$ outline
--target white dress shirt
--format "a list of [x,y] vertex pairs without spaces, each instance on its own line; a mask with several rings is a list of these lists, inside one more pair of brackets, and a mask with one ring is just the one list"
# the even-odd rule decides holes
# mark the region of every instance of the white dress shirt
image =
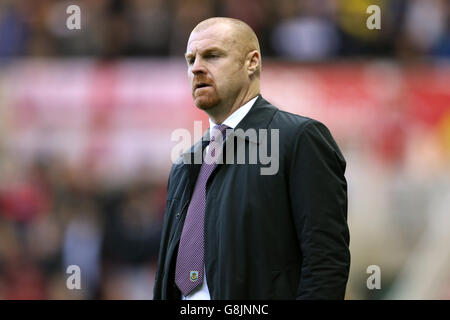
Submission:
[[[239,108],[231,114],[228,118],[224,120],[222,124],[224,124],[233,129],[237,126],[250,110],[257,98],[255,97]],[[182,300],[211,300],[209,290],[207,285],[206,274],[206,269],[204,269],[204,276],[203,280],[202,285],[198,287],[186,297],[182,295]],[[216,124],[209,118],[210,128],[210,132]]]

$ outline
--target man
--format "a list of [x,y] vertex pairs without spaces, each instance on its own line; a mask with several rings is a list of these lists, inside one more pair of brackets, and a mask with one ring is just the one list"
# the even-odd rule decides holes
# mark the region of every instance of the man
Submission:
[[[279,110],[260,96],[261,56],[257,37],[250,27],[241,21],[228,18],[211,18],[200,23],[193,30],[188,41],[186,57],[193,98],[196,106],[208,114],[211,127],[202,138],[173,165],[168,182],[167,204],[154,291],[154,299],[344,299],[350,263],[349,234],[347,223],[347,185],[344,175],[346,163],[337,145],[326,127],[318,121]],[[224,154],[230,151],[223,147],[230,141],[239,141],[245,145],[245,159],[249,158],[250,146],[262,147],[263,142],[248,135],[232,134],[240,129],[273,132],[278,131],[278,140],[265,139],[270,144],[278,143],[278,167],[274,174],[260,174],[264,164],[230,162]],[[227,160],[217,162],[215,149]],[[194,161],[200,155],[205,154],[203,163]],[[222,138],[226,140],[224,144],[218,143]]]

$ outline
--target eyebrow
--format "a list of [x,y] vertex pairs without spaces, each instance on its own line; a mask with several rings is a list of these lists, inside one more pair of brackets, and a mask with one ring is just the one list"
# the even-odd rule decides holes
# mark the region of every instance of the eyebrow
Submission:
[[[223,53],[224,51],[224,49],[220,47],[214,46],[205,49],[199,52],[203,55],[204,54],[210,53],[216,51],[220,51],[218,52]],[[186,52],[185,55],[185,59],[188,59],[195,55],[191,52]]]

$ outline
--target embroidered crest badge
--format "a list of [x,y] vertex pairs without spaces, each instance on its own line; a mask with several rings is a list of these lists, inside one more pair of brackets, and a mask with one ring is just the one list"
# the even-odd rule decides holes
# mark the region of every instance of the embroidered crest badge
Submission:
[[190,281],[195,282],[198,280],[198,276],[199,272],[197,271],[190,271]]

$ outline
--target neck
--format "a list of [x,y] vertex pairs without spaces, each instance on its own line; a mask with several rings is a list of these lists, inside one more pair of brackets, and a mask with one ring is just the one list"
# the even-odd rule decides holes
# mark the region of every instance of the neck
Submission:
[[212,120],[215,124],[220,124],[238,109],[246,103],[255,97],[260,93],[259,88],[256,90],[250,90],[250,87],[248,90],[239,94],[236,98],[233,103],[226,105],[219,105],[216,107],[206,111],[208,115]]

